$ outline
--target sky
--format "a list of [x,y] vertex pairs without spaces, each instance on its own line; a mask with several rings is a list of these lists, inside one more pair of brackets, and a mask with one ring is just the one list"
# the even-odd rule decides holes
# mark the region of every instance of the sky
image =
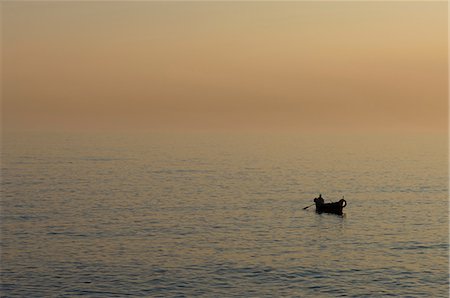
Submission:
[[3,130],[158,131],[253,131],[346,132],[446,132],[448,128],[448,91],[447,2],[110,2],[43,2],[5,2],[1,3],[2,35],[2,126]]

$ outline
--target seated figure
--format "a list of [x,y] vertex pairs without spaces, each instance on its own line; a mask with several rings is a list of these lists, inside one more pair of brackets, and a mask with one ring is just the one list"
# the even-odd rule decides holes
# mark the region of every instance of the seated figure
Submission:
[[324,204],[324,200],[321,195],[320,193],[319,196],[319,197],[314,199],[314,202],[317,204]]

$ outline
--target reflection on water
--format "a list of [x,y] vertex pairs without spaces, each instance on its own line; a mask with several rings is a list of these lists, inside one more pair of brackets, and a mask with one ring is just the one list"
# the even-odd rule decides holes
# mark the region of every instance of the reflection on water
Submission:
[[[381,296],[385,295],[435,297],[448,297],[447,143],[445,138],[429,136],[373,137],[318,137],[267,135],[183,135],[17,135],[4,137],[1,226],[2,230],[2,293],[7,296],[37,296],[82,295],[112,297],[126,296],[174,296],[178,295],[233,296]],[[314,207],[304,210],[320,192],[326,200],[338,201],[344,195],[348,203],[343,216],[315,213]]]

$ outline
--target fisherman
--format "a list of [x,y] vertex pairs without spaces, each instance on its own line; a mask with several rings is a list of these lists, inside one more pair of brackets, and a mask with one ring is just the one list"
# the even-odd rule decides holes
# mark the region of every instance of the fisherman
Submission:
[[324,200],[321,195],[320,193],[319,196],[319,197],[314,199],[314,202],[318,204],[324,204]]

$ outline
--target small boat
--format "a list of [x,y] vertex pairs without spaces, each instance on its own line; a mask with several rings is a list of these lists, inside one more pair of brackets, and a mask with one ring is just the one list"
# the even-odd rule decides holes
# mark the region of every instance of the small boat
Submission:
[[342,213],[343,208],[347,206],[345,199],[341,199],[340,201],[336,202],[329,203],[325,203],[322,197],[320,195],[319,198],[314,198],[314,202],[316,206],[316,212],[320,214],[323,213],[331,213],[339,215],[343,215],[343,211]]

